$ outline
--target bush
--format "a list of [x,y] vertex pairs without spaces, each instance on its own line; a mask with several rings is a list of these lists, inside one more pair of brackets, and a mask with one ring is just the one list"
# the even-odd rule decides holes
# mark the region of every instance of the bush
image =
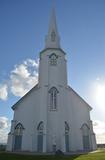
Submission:
[[64,155],[64,154],[61,150],[57,150],[55,153],[55,155]]
[[6,149],[6,145],[1,144],[0,147],[0,151],[5,151]]

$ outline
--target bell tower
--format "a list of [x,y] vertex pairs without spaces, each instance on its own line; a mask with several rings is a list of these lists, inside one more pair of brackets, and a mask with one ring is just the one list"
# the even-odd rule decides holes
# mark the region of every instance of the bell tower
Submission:
[[65,57],[66,53],[61,49],[60,44],[60,39],[57,27],[55,11],[56,10],[52,9],[51,17],[49,25],[48,33],[45,39],[45,48],[40,53],[40,57],[39,74],[39,83],[40,87],[42,85],[56,86],[60,85],[63,86],[67,85],[67,78],[66,63],[66,59]]

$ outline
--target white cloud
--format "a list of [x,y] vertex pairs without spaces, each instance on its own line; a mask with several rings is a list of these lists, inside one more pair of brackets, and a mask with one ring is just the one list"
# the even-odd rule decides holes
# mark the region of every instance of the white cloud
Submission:
[[13,75],[18,76],[21,78],[26,78],[30,76],[30,73],[29,73],[26,65],[22,64],[19,65],[14,67],[16,68],[12,71],[11,72]]
[[21,97],[27,93],[31,88],[35,86],[38,80],[38,67],[39,63],[38,59],[37,61],[30,59],[26,59],[28,60],[23,61],[23,63],[19,65],[16,65],[13,71],[11,71],[10,80],[11,78],[11,91],[13,95]]
[[0,143],[6,143],[7,141],[7,137],[9,129],[10,131],[10,126],[9,121],[7,117],[0,117]]
[[96,135],[97,144],[98,143],[105,143],[105,122],[97,120],[95,122],[94,120],[93,127],[94,131]]
[[29,65],[34,67],[34,65],[37,69],[39,65],[39,59],[36,60],[36,61],[32,59],[26,59],[28,60],[24,61],[24,64],[29,66]]
[[7,100],[8,94],[8,88],[7,84],[0,84],[0,99],[3,100]]
[[3,129],[7,128],[8,126],[8,118],[4,117],[0,117],[0,130]]
[[13,70],[10,73],[10,79],[7,80],[8,82],[4,84],[0,84],[0,99],[3,100],[7,100],[9,93],[10,91],[13,95],[21,97],[26,94],[29,90],[37,84],[38,80],[38,73],[39,59],[35,60],[31,59],[28,59],[24,60],[21,64],[17,65],[15,65]]

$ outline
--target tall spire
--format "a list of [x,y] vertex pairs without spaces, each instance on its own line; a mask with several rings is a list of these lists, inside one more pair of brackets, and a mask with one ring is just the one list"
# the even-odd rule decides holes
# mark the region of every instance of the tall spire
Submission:
[[57,29],[56,19],[55,12],[54,8],[53,7],[50,21],[48,33],[46,37],[45,46],[45,48],[60,48],[60,40],[59,35]]

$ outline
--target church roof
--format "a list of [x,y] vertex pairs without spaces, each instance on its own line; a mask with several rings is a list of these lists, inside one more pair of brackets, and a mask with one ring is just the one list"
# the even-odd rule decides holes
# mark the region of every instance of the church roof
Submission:
[[[15,109],[19,103],[23,100],[29,95],[30,95],[30,93],[34,90],[35,90],[39,89],[38,84],[36,85],[27,93],[21,98],[20,98],[18,102],[15,103],[12,107],[13,110],[15,110]],[[80,96],[79,96],[77,92],[73,90],[69,85],[67,89],[69,89],[69,91],[72,91],[80,100],[81,101],[86,104],[86,106],[90,109],[88,110],[92,110],[92,107]]]
[[68,89],[74,93],[80,100],[81,101],[86,104],[86,106],[90,109],[88,110],[92,110],[92,108],[80,95],[69,86],[68,85]]
[[12,109],[15,110],[15,109],[19,103],[27,97],[33,90],[37,90],[38,88],[38,84],[37,84],[28,92],[21,98],[12,106]]

